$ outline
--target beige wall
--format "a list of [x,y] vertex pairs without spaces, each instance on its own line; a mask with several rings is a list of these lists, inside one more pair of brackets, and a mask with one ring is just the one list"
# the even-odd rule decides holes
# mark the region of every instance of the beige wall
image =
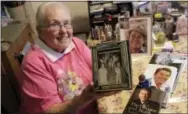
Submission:
[[[74,28],[74,32],[88,32],[89,30],[89,25],[88,10],[88,6],[87,2],[61,2],[63,3],[68,7],[71,13],[72,18],[73,22],[72,21]],[[37,9],[41,3],[45,3],[43,2],[26,2],[25,7],[26,13],[27,11],[27,16],[29,19],[33,29],[35,28],[36,22],[35,16],[36,14]]]

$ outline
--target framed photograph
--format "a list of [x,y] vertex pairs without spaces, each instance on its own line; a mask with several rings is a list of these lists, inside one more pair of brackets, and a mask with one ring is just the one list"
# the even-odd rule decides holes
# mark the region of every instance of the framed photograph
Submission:
[[120,90],[127,89],[131,89],[132,87],[131,67],[131,63],[130,54],[128,48],[128,42],[126,41],[122,41],[124,42],[111,42],[99,44],[97,46],[93,47],[92,48],[93,69],[93,77],[94,87],[96,92],[105,91]]
[[129,20],[129,30],[126,36],[127,36],[127,40],[129,41],[129,45],[130,53],[133,54],[150,54],[151,56],[152,52],[152,30],[151,32],[152,28],[152,18],[149,16],[143,16],[141,17],[130,17]]

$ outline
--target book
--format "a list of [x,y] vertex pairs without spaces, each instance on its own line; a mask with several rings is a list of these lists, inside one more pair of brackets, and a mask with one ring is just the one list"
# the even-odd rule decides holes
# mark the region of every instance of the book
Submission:
[[158,114],[160,110],[161,105],[165,96],[165,92],[162,91],[158,89],[152,87],[146,88],[142,88],[136,87],[130,99],[123,112],[123,114]]

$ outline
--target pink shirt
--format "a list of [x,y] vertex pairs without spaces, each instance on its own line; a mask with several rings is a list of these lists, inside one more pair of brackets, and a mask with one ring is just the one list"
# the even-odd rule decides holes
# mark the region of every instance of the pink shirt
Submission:
[[23,61],[21,66],[23,74],[17,79],[19,80],[22,92],[22,97],[21,112],[26,113],[24,112],[34,113],[41,112],[45,110],[54,104],[63,102],[67,100],[72,99],[75,95],[79,95],[85,86],[92,82],[92,72],[91,53],[89,48],[79,39],[74,37],[72,41],[73,41],[71,45],[66,49],[64,53],[58,53],[54,51],[48,47],[39,39],[36,41],[36,45],[33,45],[25,57]]

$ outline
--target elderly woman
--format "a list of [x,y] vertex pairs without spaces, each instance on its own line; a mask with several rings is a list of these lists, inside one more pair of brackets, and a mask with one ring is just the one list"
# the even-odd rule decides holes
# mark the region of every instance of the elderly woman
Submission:
[[[61,113],[65,114],[74,113],[80,112],[86,114],[97,113],[90,109],[88,105],[99,97],[102,96],[93,92],[92,81],[92,72],[91,53],[89,49],[82,41],[77,38],[73,37],[73,29],[71,23],[71,19],[69,11],[63,4],[52,2],[48,2],[50,3],[45,3],[40,6],[37,12],[36,21],[37,19],[37,29],[39,37],[24,58],[21,68],[22,68],[22,75],[18,78],[22,92],[22,96],[21,113],[32,113],[30,114],[39,113]],[[91,112],[86,112],[89,110]]]
[[144,46],[146,42],[146,40],[147,40],[144,26],[140,25],[136,26],[134,26],[130,29],[129,33],[129,37],[128,38],[130,46],[129,48],[131,53],[145,53],[146,51],[144,48]]

